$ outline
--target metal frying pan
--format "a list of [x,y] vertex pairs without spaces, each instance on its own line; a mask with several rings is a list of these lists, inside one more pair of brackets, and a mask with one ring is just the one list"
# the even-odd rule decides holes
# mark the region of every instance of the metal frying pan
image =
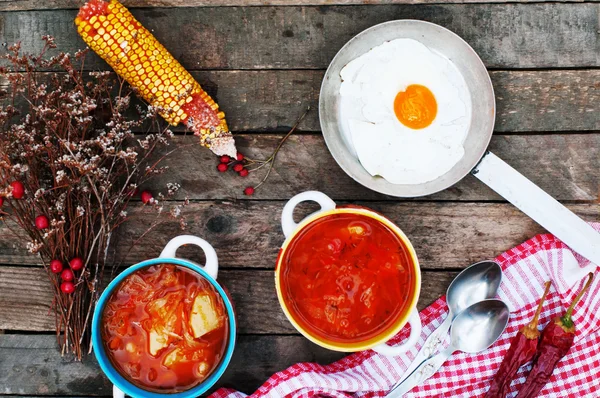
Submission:
[[[327,146],[340,167],[357,182],[375,191],[398,197],[415,197],[429,195],[450,187],[470,173],[475,176],[572,248],[595,264],[600,265],[600,235],[590,226],[498,157],[487,150],[493,131],[495,119],[495,101],[493,88],[488,72],[476,52],[460,37],[447,29],[432,23],[415,20],[396,20],[376,25],[362,32],[346,43],[333,59],[326,73],[322,84],[319,103],[320,123]],[[472,99],[472,117],[468,133],[463,144],[465,151],[463,158],[448,172],[434,180],[423,184],[393,184],[380,177],[373,177],[362,166],[355,152],[345,121],[341,116],[339,88],[342,82],[340,72],[347,63],[377,46],[398,38],[412,38],[451,60],[464,77]]]

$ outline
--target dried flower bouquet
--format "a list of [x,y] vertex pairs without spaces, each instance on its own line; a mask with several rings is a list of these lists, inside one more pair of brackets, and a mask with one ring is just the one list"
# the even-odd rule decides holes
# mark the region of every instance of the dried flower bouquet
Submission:
[[[0,76],[8,81],[8,89],[3,94],[0,118],[0,217],[12,232],[23,237],[30,252],[39,255],[49,277],[54,299],[52,305],[56,318],[56,333],[62,354],[71,353],[78,359],[91,350],[89,324],[105,272],[115,268],[109,250],[114,231],[127,220],[127,207],[141,185],[164,170],[159,164],[163,158],[154,154],[169,144],[172,132],[163,126],[157,114],[161,109],[138,109],[139,117],[127,117],[131,96],[109,72],[83,73],[85,51],[72,55],[61,53],[52,57],[46,55],[47,51],[56,47],[51,37],[44,37],[45,45],[41,53],[34,56],[21,54],[19,44],[9,47]],[[168,184],[166,194],[154,199],[148,191],[141,193],[146,209],[172,217],[179,217],[179,207],[165,212],[163,200],[179,188],[178,184]],[[136,139],[133,131],[146,131],[142,139]],[[158,223],[153,221],[147,228],[153,228]]]

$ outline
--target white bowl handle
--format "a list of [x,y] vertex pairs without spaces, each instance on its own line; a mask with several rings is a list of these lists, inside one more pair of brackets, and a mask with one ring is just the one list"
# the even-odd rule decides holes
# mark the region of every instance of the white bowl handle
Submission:
[[290,236],[295,231],[299,224],[293,221],[293,215],[295,207],[300,203],[306,201],[313,201],[318,203],[321,207],[321,209],[311,215],[326,211],[335,209],[336,205],[334,201],[322,192],[314,191],[306,191],[291,198],[286,204],[283,209],[281,220],[283,232],[286,238]]
[[422,326],[419,315],[418,311],[415,307],[409,317],[408,324],[412,325],[411,326],[411,330],[409,338],[401,345],[391,346],[386,343],[383,343],[374,347],[373,346],[373,350],[380,354],[387,356],[395,356],[403,353],[413,348],[421,334]]
[[162,258],[176,258],[176,253],[179,248],[184,245],[191,244],[198,246],[203,249],[206,259],[206,264],[202,267],[212,278],[217,279],[218,271],[218,260],[216,252],[212,246],[205,240],[195,236],[189,235],[182,235],[174,238],[168,242],[159,257]]
[[117,387],[113,385],[113,398],[125,398],[125,395],[123,391],[122,391]]

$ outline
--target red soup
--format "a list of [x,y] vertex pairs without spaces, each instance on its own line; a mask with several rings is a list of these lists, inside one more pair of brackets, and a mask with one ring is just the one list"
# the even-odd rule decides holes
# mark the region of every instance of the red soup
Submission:
[[211,284],[200,275],[186,268],[170,264],[162,264],[141,269],[128,276],[113,292],[104,309],[102,336],[106,352],[113,366],[129,381],[142,389],[164,393],[182,391],[195,387],[207,377],[219,363],[224,353],[228,334],[226,309],[221,297]]
[[296,235],[284,254],[280,276],[282,295],[293,318],[312,335],[332,342],[353,343],[365,341],[378,336],[394,325],[399,315],[405,311],[410,304],[410,298],[414,295],[415,275],[414,264],[403,241],[384,224],[368,216],[352,213],[339,213],[320,218],[308,225]]

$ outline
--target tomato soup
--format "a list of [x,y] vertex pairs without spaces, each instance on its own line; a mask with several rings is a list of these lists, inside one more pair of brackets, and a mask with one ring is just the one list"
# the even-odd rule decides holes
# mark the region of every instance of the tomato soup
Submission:
[[103,316],[102,338],[107,355],[113,365],[128,381],[145,390],[165,393],[183,391],[194,387],[208,377],[220,361],[225,351],[228,333],[226,308],[222,298],[210,283],[200,275],[184,267],[171,264],[161,264],[141,269],[128,276],[112,293],[104,309]]
[[393,326],[401,314],[405,313],[415,292],[416,275],[414,263],[403,241],[384,224],[369,216],[353,213],[338,213],[319,218],[302,229],[287,246],[281,264],[281,286],[282,295],[293,318],[308,332],[316,337],[334,342],[353,343],[365,341],[380,335]]

